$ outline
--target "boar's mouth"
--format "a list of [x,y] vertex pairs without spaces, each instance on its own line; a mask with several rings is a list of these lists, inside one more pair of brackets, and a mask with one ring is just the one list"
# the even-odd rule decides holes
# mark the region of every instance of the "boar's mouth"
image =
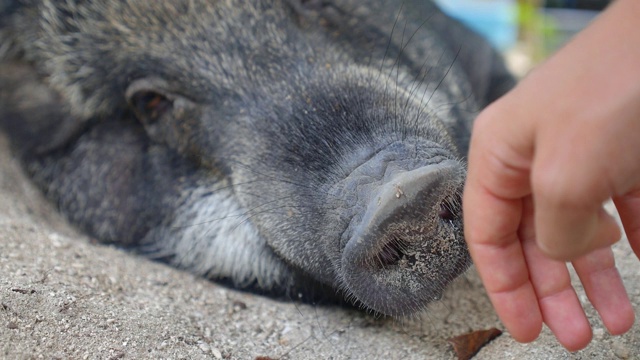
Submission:
[[398,171],[369,195],[369,200],[361,220],[351,231],[342,253],[341,270],[344,289],[364,306],[382,314],[399,317],[412,315],[425,308],[428,303],[441,297],[444,290],[449,283],[469,267],[470,259],[462,233],[462,223],[459,197],[461,193],[464,179],[464,166],[456,160],[445,160],[408,171]]

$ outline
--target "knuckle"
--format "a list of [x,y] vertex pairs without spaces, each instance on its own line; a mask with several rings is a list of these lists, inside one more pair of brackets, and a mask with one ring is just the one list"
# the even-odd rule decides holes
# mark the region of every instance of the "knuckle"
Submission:
[[589,198],[588,193],[584,188],[579,180],[574,180],[570,172],[548,168],[538,169],[532,173],[531,182],[532,193],[538,203],[543,202],[547,205],[557,208],[575,208],[585,206],[586,202]]

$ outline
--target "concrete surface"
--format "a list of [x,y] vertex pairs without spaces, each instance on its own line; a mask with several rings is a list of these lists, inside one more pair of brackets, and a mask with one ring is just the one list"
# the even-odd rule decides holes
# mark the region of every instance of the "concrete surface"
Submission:
[[[0,135],[0,359],[254,359],[260,356],[275,359],[454,359],[455,355],[445,339],[471,331],[501,326],[490,305],[473,270],[455,283],[442,301],[434,305],[419,319],[400,321],[379,319],[355,310],[281,302],[228,289],[191,275],[95,242],[71,228],[42,197],[27,179],[8,151],[6,139]],[[640,326],[636,325],[628,334],[618,337],[609,336],[581,291],[580,293],[595,330],[593,343],[585,350],[571,354],[562,349],[546,329],[538,341],[525,345],[516,343],[505,333],[481,351],[475,359],[640,359]],[[633,255],[625,241],[615,248],[617,260],[637,313],[640,308],[640,263]]]

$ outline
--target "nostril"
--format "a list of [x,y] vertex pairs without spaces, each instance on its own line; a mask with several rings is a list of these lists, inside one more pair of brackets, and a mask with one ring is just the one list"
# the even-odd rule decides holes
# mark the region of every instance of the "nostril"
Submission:
[[403,256],[403,244],[402,240],[398,239],[393,239],[393,240],[385,244],[380,251],[378,255],[378,258],[382,266],[391,266],[397,264]]
[[448,222],[452,222],[461,219],[461,200],[460,196],[454,195],[447,198],[440,203],[440,209],[438,215],[440,219]]
[[452,210],[448,205],[444,203],[440,205],[440,210],[438,215],[440,219],[448,221],[452,221],[456,219],[456,216]]

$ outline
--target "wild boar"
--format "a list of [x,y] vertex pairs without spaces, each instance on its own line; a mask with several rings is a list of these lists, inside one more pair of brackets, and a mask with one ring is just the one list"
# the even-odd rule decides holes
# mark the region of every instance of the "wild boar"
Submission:
[[0,2],[0,123],[30,176],[71,222],[102,242],[113,243],[241,289],[310,301],[343,299],[381,314],[400,317],[415,314],[441,295],[446,286],[471,264],[463,236],[460,197],[465,177],[465,159],[472,121],[477,112],[514,85],[499,56],[478,36],[445,15],[430,1],[340,0],[20,0]]

